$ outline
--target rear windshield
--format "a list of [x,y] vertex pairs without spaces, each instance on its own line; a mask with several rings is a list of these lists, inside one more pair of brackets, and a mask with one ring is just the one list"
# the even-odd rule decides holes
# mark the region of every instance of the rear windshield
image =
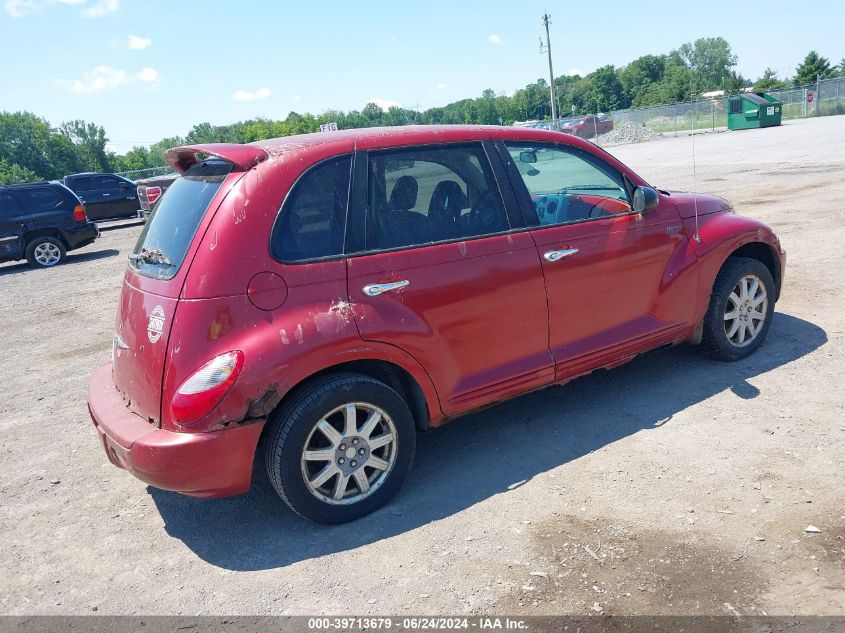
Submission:
[[160,279],[171,279],[179,269],[208,206],[232,168],[231,164],[224,161],[210,159],[193,166],[172,184],[159,201],[144,228],[130,258],[130,265],[143,275]]

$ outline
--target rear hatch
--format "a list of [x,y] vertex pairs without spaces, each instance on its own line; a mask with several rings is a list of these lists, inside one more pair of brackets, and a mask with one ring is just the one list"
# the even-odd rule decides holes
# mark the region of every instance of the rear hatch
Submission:
[[244,174],[234,171],[238,166],[220,159],[212,158],[193,164],[185,164],[182,178],[177,179],[155,209],[144,228],[132,253],[124,281],[117,320],[113,351],[113,380],[131,410],[155,424],[160,424],[162,378],[166,362],[171,324],[185,278],[198,243],[213,215],[233,183]]

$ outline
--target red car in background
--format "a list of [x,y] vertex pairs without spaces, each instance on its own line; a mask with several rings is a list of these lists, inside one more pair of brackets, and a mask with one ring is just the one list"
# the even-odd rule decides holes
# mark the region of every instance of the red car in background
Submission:
[[592,115],[565,123],[561,128],[562,132],[575,135],[581,138],[588,139],[609,132],[613,129],[613,120]]
[[605,151],[572,135],[513,127],[416,126],[309,134],[242,145],[216,144],[174,148],[166,157],[181,174],[155,208],[129,258],[116,323],[111,362],[94,371],[87,406],[110,462],[154,486],[196,496],[215,497],[243,493],[250,489],[254,457],[262,450],[268,478],[283,501],[302,516],[325,524],[349,521],[383,506],[398,490],[410,469],[417,433],[487,405],[621,363],[654,348],[691,342],[718,359],[738,360],[753,352],[766,338],[783,279],[785,255],[775,234],[761,222],[738,216],[723,198],[658,191]]

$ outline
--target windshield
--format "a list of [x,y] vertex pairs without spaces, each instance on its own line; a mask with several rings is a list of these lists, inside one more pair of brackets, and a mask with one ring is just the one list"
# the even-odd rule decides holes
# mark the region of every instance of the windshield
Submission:
[[221,160],[206,160],[192,167],[173,183],[159,201],[141,234],[133,252],[129,257],[131,266],[143,275],[160,279],[171,279],[179,269],[208,206],[232,168],[231,164]]

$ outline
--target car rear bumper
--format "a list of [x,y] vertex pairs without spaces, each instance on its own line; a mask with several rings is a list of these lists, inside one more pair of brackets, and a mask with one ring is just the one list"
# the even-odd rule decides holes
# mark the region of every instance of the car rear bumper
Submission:
[[71,229],[63,229],[62,236],[67,244],[69,250],[77,249],[92,243],[99,237],[100,233],[98,227],[92,221],[79,224]]
[[222,497],[246,493],[250,487],[254,454],[264,423],[263,418],[246,425],[220,431],[204,433],[181,433],[157,428],[128,409],[112,382],[110,362],[97,369],[91,379],[88,398],[89,412],[108,458],[114,465],[127,470],[143,481],[155,487],[200,497]]

